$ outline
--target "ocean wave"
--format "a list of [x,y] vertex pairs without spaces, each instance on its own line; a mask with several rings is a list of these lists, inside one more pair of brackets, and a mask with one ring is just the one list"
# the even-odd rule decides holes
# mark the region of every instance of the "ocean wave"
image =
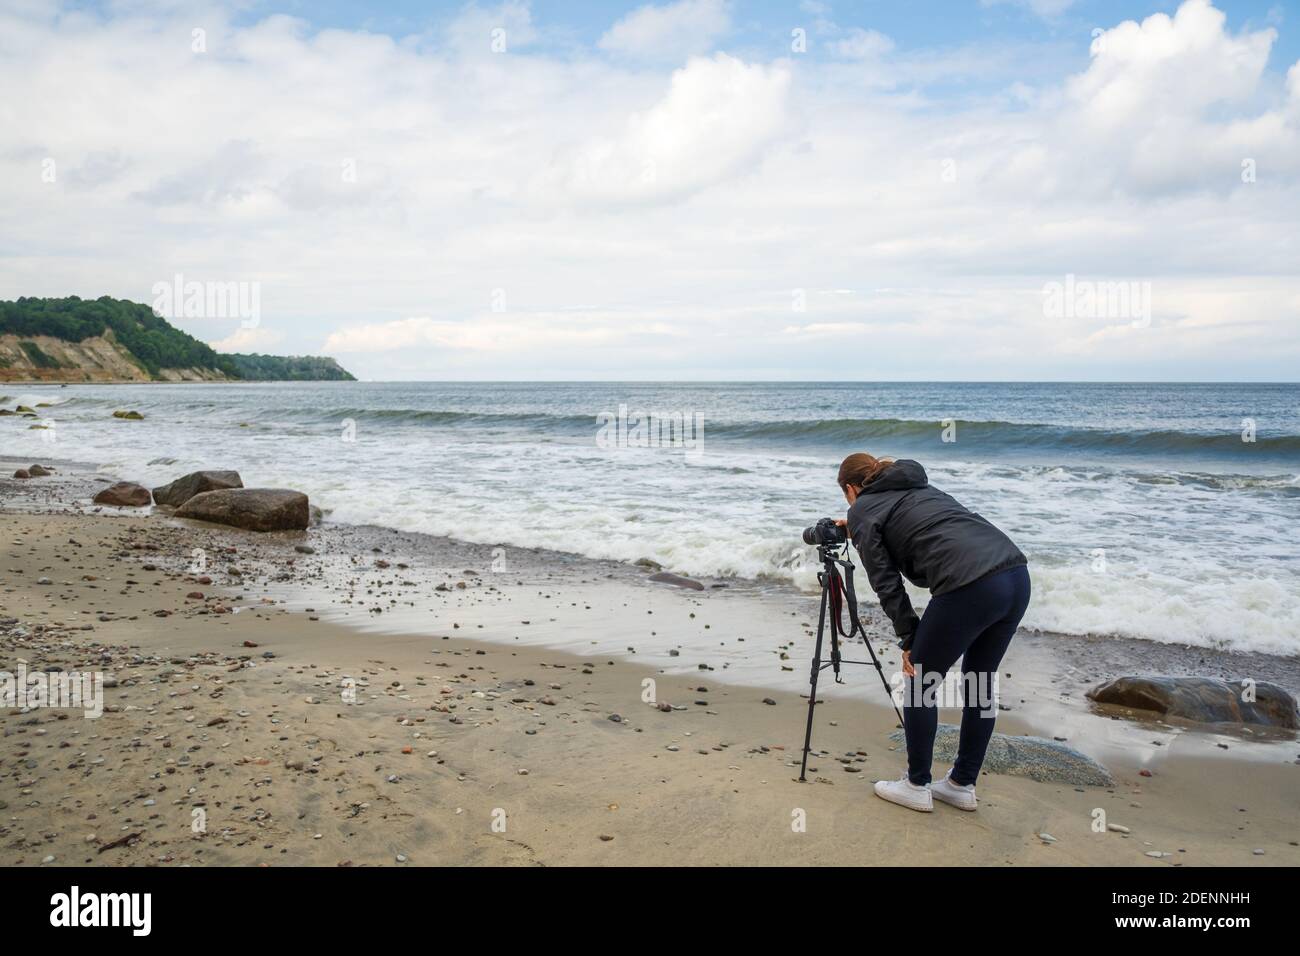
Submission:
[[[1300,435],[1257,436],[1254,442],[1244,442],[1239,431],[1228,429],[1222,432],[1166,430],[1130,430],[1000,421],[952,420],[957,442],[942,442],[944,422],[893,418],[853,418],[755,421],[713,421],[704,413],[704,436],[752,441],[789,447],[848,446],[866,442],[878,444],[894,442],[904,449],[931,445],[976,453],[998,450],[1037,450],[1090,451],[1112,454],[1192,454],[1272,457],[1288,455],[1300,456]],[[598,416],[540,412],[488,412],[407,408],[370,408],[346,407],[313,413],[333,423],[343,419],[398,425],[517,427],[548,430],[567,435],[595,434]],[[629,414],[668,414],[651,409],[631,410]],[[300,409],[296,418],[314,414]]]
[[456,426],[493,425],[531,427],[541,425],[572,432],[595,429],[595,415],[562,415],[538,412],[523,413],[517,412],[472,412],[456,410],[439,410],[404,408],[345,408],[327,410],[323,413],[297,412],[299,418],[320,416],[332,423],[346,419],[397,425],[441,425]]
[[[141,385],[67,390],[53,430],[28,431],[26,422],[0,418],[12,454],[34,461],[71,455],[102,464],[101,472],[155,486],[197,468],[235,468],[249,485],[299,487],[343,524],[374,524],[494,545],[507,533],[512,545],[581,553],[594,559],[632,561],[646,557],[688,575],[786,583],[814,592],[816,570],[798,532],[822,514],[842,514],[843,502],[832,481],[841,453],[859,448],[921,458],[936,484],[1006,529],[1031,557],[1036,590],[1027,624],[1066,634],[1116,634],[1162,641],[1296,653],[1300,650],[1300,534],[1296,534],[1300,437],[1262,433],[1254,446],[1201,426],[1221,416],[1190,407],[1187,419],[1161,419],[1158,430],[1116,430],[1113,417],[1090,419],[1097,427],[997,421],[1012,410],[1049,419],[1052,412],[994,407],[957,422],[957,444],[940,444],[940,423],[924,419],[929,403],[886,417],[854,417],[870,404],[769,407],[733,402],[728,420],[705,419],[705,451],[698,461],[648,448],[617,454],[596,447],[596,414],[578,414],[588,397],[522,400],[506,391],[486,393],[476,409],[458,389],[420,390]],[[104,426],[114,408],[139,408],[145,424]],[[1098,577],[1085,566],[1094,549],[1104,549],[1114,573]],[[27,405],[50,400],[52,391],[23,390]],[[684,392],[677,408],[704,401],[696,392]],[[357,422],[354,435],[338,431],[346,418]],[[1290,420],[1260,412],[1260,421]]]
[[[1249,453],[1253,450],[1270,454],[1300,454],[1300,435],[1263,436],[1250,443],[1244,442],[1239,431],[1205,432],[1170,430],[1123,430],[1000,421],[969,421],[957,419],[951,421],[956,442],[967,449],[974,445],[999,448],[1096,450],[1107,452],[1139,452],[1149,454],[1176,452]],[[721,424],[713,426],[712,433],[740,437],[770,439],[786,438],[810,443],[897,439],[909,444],[924,442],[940,443],[945,422],[880,417],[876,419],[837,419]]]

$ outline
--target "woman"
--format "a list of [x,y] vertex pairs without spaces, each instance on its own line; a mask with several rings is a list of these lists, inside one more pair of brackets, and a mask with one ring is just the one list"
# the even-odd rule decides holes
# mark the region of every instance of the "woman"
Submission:
[[[992,696],[997,669],[1031,598],[1026,558],[1003,532],[944,493],[930,486],[924,469],[917,461],[881,459],[862,453],[849,455],[839,467],[838,482],[849,504],[847,527],[873,588],[893,624],[903,652],[903,670],[909,681],[903,710],[909,770],[898,780],[876,782],[875,793],[884,799],[922,812],[932,811],[934,797],[966,811],[977,809],[974,788],[995,723],[996,703]],[[951,771],[940,781],[931,785],[931,763],[938,718],[934,693],[958,658],[962,658],[964,702],[958,754]],[[919,620],[904,588],[902,576],[933,595]]]

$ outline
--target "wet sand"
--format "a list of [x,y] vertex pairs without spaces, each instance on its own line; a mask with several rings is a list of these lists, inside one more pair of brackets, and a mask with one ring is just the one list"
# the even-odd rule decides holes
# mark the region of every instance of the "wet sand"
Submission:
[[[0,711],[0,862],[6,865],[295,864],[323,865],[570,864],[946,864],[1293,865],[1300,862],[1300,749],[1295,740],[1110,719],[1089,709],[1081,690],[1144,656],[1166,658],[1164,672],[1251,668],[1293,690],[1294,661],[1272,658],[1261,663],[1133,642],[1052,643],[1052,638],[1018,637],[1007,660],[999,732],[1057,736],[1108,765],[1117,782],[1113,789],[1082,788],[985,773],[975,815],[942,806],[923,816],[874,798],[871,781],[900,774],[904,758],[888,738],[896,723],[872,672],[860,668],[843,687],[823,682],[808,784],[797,783],[815,599],[748,581],[692,592],[650,582],[644,568],[327,524],[300,534],[258,535],[87,505],[95,479],[63,465],[54,478],[0,482],[0,668],[102,670],[109,678],[103,717],[46,708]],[[879,632],[875,644],[890,670],[898,654]],[[1092,830],[1097,810],[1128,832]]]

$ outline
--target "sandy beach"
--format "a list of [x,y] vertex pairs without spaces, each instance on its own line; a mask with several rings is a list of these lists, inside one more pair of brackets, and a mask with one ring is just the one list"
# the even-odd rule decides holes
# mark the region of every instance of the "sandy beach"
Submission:
[[[177,520],[148,509],[99,509],[88,498],[105,479],[69,462],[47,478],[2,481],[0,631],[5,669],[104,672],[104,715],[46,708],[0,711],[0,863],[7,865],[719,865],[723,864],[1294,865],[1300,861],[1300,754],[1294,738],[1116,719],[1093,711],[1081,691],[1144,660],[1160,673],[1255,673],[1296,691],[1294,659],[1218,654],[1135,641],[1086,641],[1021,634],[1004,663],[1002,733],[1055,737],[1106,764],[1115,787],[1077,787],[985,772],[977,814],[940,806],[925,816],[876,800],[869,785],[903,767],[892,710],[865,668],[842,687],[823,681],[808,784],[797,782],[816,598],[751,582],[693,591],[650,582],[646,568],[523,549],[495,548],[328,523],[301,533],[256,534]],[[771,648],[771,679],[729,667],[728,649],[743,641]],[[874,644],[890,672],[899,655],[882,633]],[[671,651],[637,654],[651,636]],[[1098,810],[1113,827],[1094,832]]]

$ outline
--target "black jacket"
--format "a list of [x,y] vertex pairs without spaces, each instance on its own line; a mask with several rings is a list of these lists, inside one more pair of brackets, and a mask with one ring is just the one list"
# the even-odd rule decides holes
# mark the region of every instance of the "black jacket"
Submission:
[[979,515],[967,510],[949,495],[930,486],[924,469],[917,461],[903,459],[892,464],[864,487],[848,513],[847,526],[853,543],[861,557],[869,581],[898,634],[900,648],[909,649],[919,621],[906,592],[899,572],[918,587],[928,588],[936,597],[995,572],[1028,562],[1024,555],[1004,533]]

